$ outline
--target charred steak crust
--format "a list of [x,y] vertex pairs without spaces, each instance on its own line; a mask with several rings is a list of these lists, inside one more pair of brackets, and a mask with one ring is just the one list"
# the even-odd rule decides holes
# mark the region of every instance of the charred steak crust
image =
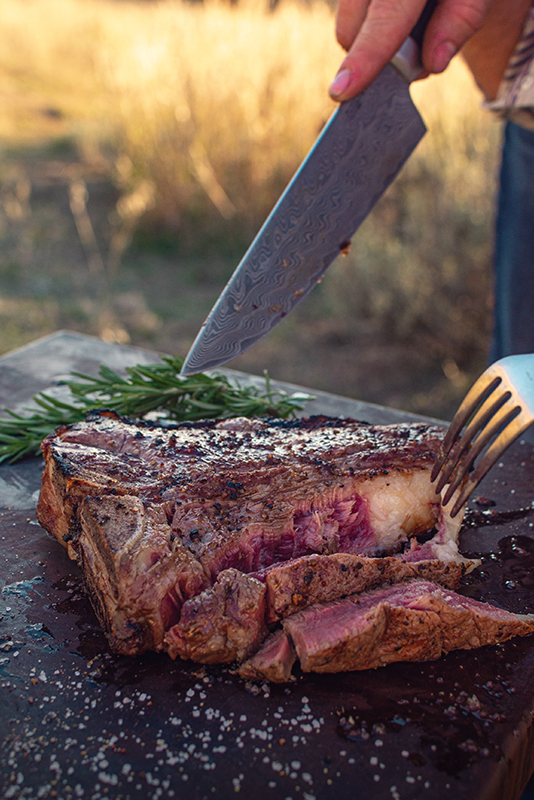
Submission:
[[[303,420],[220,420],[163,427],[134,423],[109,412],[92,415],[84,422],[62,427],[42,442],[45,465],[37,513],[40,523],[68,549],[69,556],[80,563],[92,602],[113,650],[132,655],[150,649],[205,663],[244,662],[242,673],[286,681],[297,653],[305,670],[315,657],[302,650],[297,632],[302,616],[336,603],[352,603],[359,592],[421,578],[455,589],[468,563],[456,553],[455,529],[442,511],[428,479],[444,430],[422,424],[379,426],[319,416]],[[385,602],[376,601],[359,647],[366,656],[353,663],[384,664],[384,638],[395,614]],[[437,534],[420,548],[413,538],[409,552],[401,552],[410,537],[437,526]],[[260,644],[277,621],[283,627],[258,650]],[[339,669],[346,668],[346,655],[340,656]]]
[[[214,552],[234,567],[235,549],[241,547],[239,532],[249,525],[269,526],[281,536],[293,526],[295,515],[300,515],[302,526],[309,528],[309,516],[326,505],[343,503],[354,494],[354,484],[426,472],[433,462],[444,431],[423,425],[371,426],[352,421],[317,417],[306,420],[284,421],[234,420],[184,425],[174,429],[134,425],[108,413],[62,429],[42,442],[45,465],[38,511],[40,523],[69,547],[69,554],[75,558],[80,531],[79,518],[84,496],[113,495],[139,496],[145,505],[165,503],[178,534],[195,546],[195,557],[209,561]],[[435,521],[428,507],[423,518],[411,520],[413,531],[426,529]],[[358,509],[337,509],[332,514],[357,514]],[[303,555],[311,549],[304,543],[296,555]],[[260,565],[242,565],[246,572]],[[215,574],[221,568],[212,564]],[[341,549],[331,542],[333,550]]]
[[[194,491],[196,499],[204,502],[224,499],[228,503],[250,493],[262,496],[262,481],[271,481],[275,490],[285,489],[294,492],[296,479],[303,489],[331,487],[334,481],[351,480],[356,473],[360,479],[427,468],[434,460],[442,437],[443,430],[423,425],[371,426],[349,420],[335,420],[322,417],[291,421],[231,420],[217,424],[193,423],[173,429],[135,425],[108,414],[58,430],[44,440],[42,447],[48,472],[44,485],[54,482],[54,492],[70,496],[104,493],[140,495],[144,500],[156,502],[169,493],[174,496],[181,493],[187,501]],[[40,503],[41,516],[53,524],[54,518],[43,499]],[[288,478],[295,479],[291,485],[287,485]]]

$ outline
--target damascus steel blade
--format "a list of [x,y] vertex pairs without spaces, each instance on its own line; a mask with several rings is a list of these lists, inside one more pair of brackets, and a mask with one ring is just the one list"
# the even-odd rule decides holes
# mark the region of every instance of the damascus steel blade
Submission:
[[387,65],[371,86],[358,96],[340,105],[326,125],[312,149],[288,186],[249,248],[215,305],[194,342],[184,363],[182,374],[189,375],[219,366],[238,356],[265,335],[293,309],[321,279],[327,268],[348,245],[352,236],[380,197],[393,180],[427,130],[410,96],[408,83],[391,65]]

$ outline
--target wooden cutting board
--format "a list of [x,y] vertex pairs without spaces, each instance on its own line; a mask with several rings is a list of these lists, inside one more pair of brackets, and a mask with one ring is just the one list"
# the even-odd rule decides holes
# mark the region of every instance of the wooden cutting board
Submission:
[[[533,768],[534,636],[475,651],[453,653],[434,663],[393,665],[374,671],[326,676],[302,676],[286,687],[246,682],[222,667],[201,667],[154,654],[133,658],[112,655],[85,595],[77,567],[36,522],[35,509],[41,474],[41,461],[37,459],[0,468],[0,681],[2,744],[0,750],[0,785],[2,798],[49,798],[234,798],[326,800],[435,798],[513,800],[519,796]],[[519,442],[487,476],[460,539],[464,553],[483,556],[483,566],[467,581],[464,592],[515,611],[534,611],[534,447]],[[106,344],[86,336],[61,332],[0,359],[0,400],[2,407],[18,407],[74,369],[94,373],[100,361],[117,368],[158,359],[155,353]],[[413,415],[319,393],[309,413],[346,414],[372,423],[414,419]]]

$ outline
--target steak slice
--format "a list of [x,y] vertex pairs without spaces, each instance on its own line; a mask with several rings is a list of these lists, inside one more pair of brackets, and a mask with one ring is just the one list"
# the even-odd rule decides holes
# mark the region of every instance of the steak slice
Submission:
[[214,585],[183,605],[180,621],[167,632],[165,639],[169,654],[174,658],[178,656],[185,660],[189,659],[202,663],[229,663],[235,660],[241,661],[257,649],[261,641],[266,636],[264,599],[266,587],[259,581],[234,569],[227,569],[219,575]]
[[[37,512],[40,523],[55,536],[81,566],[92,601],[113,649],[126,654],[165,649],[180,657],[212,662],[246,658],[260,633],[248,600],[238,613],[222,613],[217,604],[226,591],[239,600],[254,595],[253,584],[238,575],[256,576],[265,582],[257,592],[258,607],[263,607],[265,591],[272,599],[275,580],[282,589],[267,618],[270,622],[311,602],[338,598],[361,589],[422,574],[437,579],[438,572],[448,581],[468,564],[457,552],[456,538],[462,515],[452,521],[442,510],[430,482],[430,470],[442,439],[443,429],[420,425],[371,426],[353,421],[318,417],[293,421],[227,420],[185,424],[170,428],[129,422],[108,411],[90,416],[85,422],[60,428],[42,443],[45,465]],[[309,583],[302,559],[321,556],[320,579]],[[441,558],[449,567],[407,564],[421,552],[428,562]],[[413,537],[436,527],[435,535],[420,548]],[[410,548],[409,552],[391,563],[380,556]],[[251,624],[251,640],[242,640],[244,627]],[[342,563],[349,574],[339,581]],[[212,633],[206,619],[213,616]],[[368,565],[361,555],[377,563]]]
[[403,556],[375,558],[343,553],[337,553],[327,556],[314,554],[270,567],[265,574],[267,589],[267,622],[273,622],[318,602],[327,602],[377,587],[418,578],[430,580],[448,588],[457,589],[466,570],[466,564],[457,561],[443,562],[435,559],[416,562],[404,560]]
[[534,615],[518,615],[465,597],[427,581],[418,580],[368,592],[335,602],[315,605],[284,620],[283,629],[291,639],[304,672],[334,672],[374,668],[398,661],[421,661],[437,659],[441,654],[457,649],[469,649],[505,641],[514,636],[534,633]]
[[296,660],[296,654],[291,641],[283,630],[277,630],[264,642],[258,652],[240,666],[238,672],[241,677],[252,679],[266,680],[277,683],[285,683],[290,679],[292,668]]

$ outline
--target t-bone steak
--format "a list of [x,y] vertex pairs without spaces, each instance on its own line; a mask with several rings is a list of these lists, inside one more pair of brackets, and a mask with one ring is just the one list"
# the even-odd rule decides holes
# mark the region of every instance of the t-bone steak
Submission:
[[[360,593],[423,579],[453,590],[472,563],[458,555],[457,540],[461,514],[453,521],[442,508],[429,480],[444,429],[420,424],[374,426],[349,420],[315,417],[291,421],[242,419],[188,423],[171,427],[132,423],[111,412],[99,412],[76,424],[59,428],[42,443],[45,465],[37,512],[40,523],[68,549],[69,556],[80,564],[89,595],[113,650],[132,655],[148,650],[166,650],[171,656],[206,663],[245,662],[256,654],[266,675],[273,680],[286,680],[295,656],[295,634],[288,620],[304,626],[301,615],[320,613],[333,602],[350,602]],[[315,661],[299,646],[296,653],[306,665]],[[385,662],[378,654],[369,666]],[[339,669],[354,668],[341,659]],[[279,663],[272,664],[272,653],[279,653]]]

